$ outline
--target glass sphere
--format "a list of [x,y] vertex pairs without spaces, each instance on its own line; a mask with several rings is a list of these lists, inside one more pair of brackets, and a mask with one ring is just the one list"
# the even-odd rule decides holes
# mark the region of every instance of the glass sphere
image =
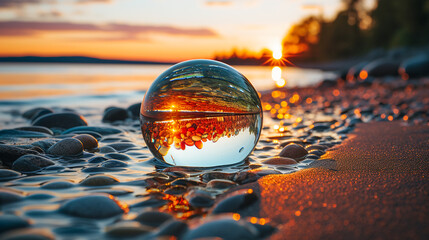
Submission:
[[172,66],[157,78],[146,93],[142,103],[140,119],[143,138],[155,158],[171,165],[199,167],[209,167],[234,164],[245,160],[255,147],[260,135],[262,124],[262,108],[258,94],[246,77],[230,66],[220,62],[211,60],[190,60]]

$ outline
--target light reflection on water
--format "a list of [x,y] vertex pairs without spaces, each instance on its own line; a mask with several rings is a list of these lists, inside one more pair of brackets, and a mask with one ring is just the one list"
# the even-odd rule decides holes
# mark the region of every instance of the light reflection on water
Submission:
[[[134,91],[143,91],[147,90],[154,79],[160,74],[170,67],[169,65],[133,65],[125,64],[121,65],[107,64],[36,64],[14,63],[4,63],[0,65],[0,101],[7,100],[34,99],[63,96],[82,96],[103,95],[123,93],[130,93]],[[290,67],[282,67],[282,76],[287,82],[288,87],[308,85],[314,84],[333,75],[318,70],[302,69]],[[235,66],[236,69],[247,77],[258,91],[268,90],[275,87],[275,83],[272,79],[272,67],[268,66]]]

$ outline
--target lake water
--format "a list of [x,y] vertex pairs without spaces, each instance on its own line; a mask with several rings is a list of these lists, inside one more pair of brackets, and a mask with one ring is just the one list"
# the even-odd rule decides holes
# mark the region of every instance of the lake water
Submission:
[[[123,102],[125,103],[141,101],[145,92],[158,75],[170,67],[169,65],[89,64],[50,64],[18,63],[1,63],[0,68],[0,105],[58,105],[82,105],[82,103],[107,105],[111,103]],[[323,72],[318,70],[282,67],[281,76],[286,82],[287,87],[312,85],[328,77],[332,77],[332,73]],[[235,68],[247,77],[258,91],[262,91],[274,88],[273,73],[271,66],[235,66]]]

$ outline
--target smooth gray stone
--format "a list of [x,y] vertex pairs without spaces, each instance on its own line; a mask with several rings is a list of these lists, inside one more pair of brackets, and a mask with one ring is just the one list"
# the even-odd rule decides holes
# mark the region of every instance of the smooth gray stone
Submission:
[[18,172],[13,170],[5,169],[0,169],[0,181],[6,181],[18,178],[21,176],[21,173]]
[[130,105],[127,109],[127,110],[132,117],[132,118],[137,119],[139,119],[140,115],[141,105],[141,103],[137,103]]
[[65,189],[69,188],[74,187],[74,184],[72,182],[61,180],[55,180],[44,183],[41,187],[41,188],[46,189],[54,190],[61,189]]
[[51,135],[45,133],[30,131],[22,130],[10,129],[6,129],[4,130],[0,130],[0,139],[4,139],[23,138],[44,138],[51,137]]
[[126,109],[115,107],[111,107],[107,109],[106,110],[102,118],[102,122],[109,122],[122,121],[127,119],[128,117],[128,112]]
[[103,186],[117,184],[119,181],[115,178],[111,176],[105,175],[92,175],[94,176],[90,176],[83,180],[82,180],[80,184],[86,186]]
[[5,233],[3,232],[9,231],[15,229],[24,228],[30,226],[30,222],[26,219],[23,218],[19,216],[8,214],[2,214],[4,215],[0,215],[0,233]]
[[226,198],[217,203],[214,208],[211,212],[213,214],[225,213],[232,212],[236,213],[248,207],[256,202],[257,202],[258,198],[256,194],[252,191],[243,191],[243,193],[237,194]]
[[128,165],[128,164],[119,160],[108,160],[104,162],[100,165],[103,167],[108,168],[120,168],[127,167]]
[[303,157],[308,154],[307,150],[305,150],[305,148],[300,145],[292,143],[292,144],[287,145],[280,153],[279,156],[289,158],[296,159],[294,160],[299,159]]
[[173,216],[167,213],[156,211],[145,211],[141,213],[133,220],[140,222],[143,225],[149,226],[154,228],[159,226],[165,222],[171,219],[173,219]]
[[14,161],[15,161],[20,157],[24,155],[31,154],[39,155],[37,154],[40,154],[36,151],[32,150],[28,150],[13,146],[2,144],[0,144],[0,161],[6,166],[11,167]]
[[34,120],[32,124],[34,126],[43,126],[49,128],[56,128],[67,129],[79,126],[87,126],[87,123],[83,116],[73,113],[53,113],[45,115],[44,115]]
[[21,172],[32,172],[37,171],[45,167],[56,164],[54,162],[46,158],[39,155],[35,155],[29,154],[20,157],[13,163],[12,168],[13,170]]
[[44,111],[44,112],[48,111],[52,113],[53,111],[52,109],[41,107],[35,107],[37,108],[33,108],[26,111],[22,114],[23,117],[27,119],[32,119],[40,112]]
[[124,213],[124,210],[119,206],[117,202],[110,197],[110,195],[100,194],[98,195],[93,195],[78,197],[74,199],[68,201],[62,204],[62,205],[59,209],[60,212],[73,216],[85,218],[92,218],[96,219],[107,218],[115,216]]
[[81,141],[77,139],[73,138],[66,138],[56,143],[47,150],[48,154],[50,154],[58,156],[75,156],[83,153],[83,145]]
[[6,204],[17,202],[23,200],[23,196],[22,196],[19,194],[12,191],[11,191],[4,189],[0,189],[0,206]]
[[116,223],[113,225],[107,227],[106,230],[106,234],[112,237],[117,238],[127,238],[134,237],[149,233],[153,230],[151,227],[146,226],[142,225],[138,222],[134,221],[123,221]]
[[14,128],[17,130],[31,131],[36,132],[45,133],[51,135],[55,134],[48,128],[40,126],[28,126],[24,127]]

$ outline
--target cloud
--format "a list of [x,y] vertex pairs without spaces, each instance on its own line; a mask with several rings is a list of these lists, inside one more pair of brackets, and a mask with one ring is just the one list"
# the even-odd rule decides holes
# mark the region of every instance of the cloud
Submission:
[[95,4],[102,3],[102,4],[106,3],[110,3],[113,1],[109,0],[77,0],[76,3],[79,4]]
[[153,25],[142,25],[124,24],[112,23],[100,25],[88,23],[60,22],[48,22],[36,21],[32,22],[28,21],[0,21],[0,36],[36,36],[42,34],[65,32],[77,32],[102,33],[117,34],[110,39],[140,39],[139,35],[143,34],[147,35],[154,34],[177,35],[200,37],[217,37],[218,35],[216,32],[208,28],[185,28],[173,26]]

